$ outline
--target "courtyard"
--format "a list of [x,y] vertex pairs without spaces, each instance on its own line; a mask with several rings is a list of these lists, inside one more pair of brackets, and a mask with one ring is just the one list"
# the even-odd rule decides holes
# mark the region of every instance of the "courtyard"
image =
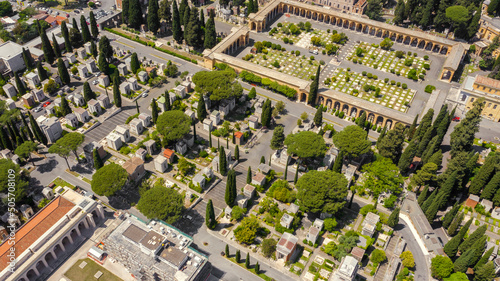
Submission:
[[118,281],[122,280],[112,273],[89,258],[85,258],[77,261],[65,274],[66,277],[73,281],[97,280]]
[[416,90],[409,89],[404,83],[394,81],[387,78],[383,80],[378,79],[377,75],[371,75],[371,73],[358,73],[341,68],[337,68],[334,72],[329,87],[332,89],[361,98],[374,103],[403,112],[408,111],[408,106],[412,101],[416,93]]
[[347,59],[355,63],[362,64],[374,69],[379,69],[382,71],[387,72],[412,79],[408,74],[413,69],[417,70],[413,75],[417,78],[419,77],[424,78],[430,68],[430,62],[427,55],[423,57],[419,57],[417,53],[413,53],[409,51],[406,53],[401,51],[387,50],[382,49],[376,44],[369,44],[365,42],[359,42],[347,53]]

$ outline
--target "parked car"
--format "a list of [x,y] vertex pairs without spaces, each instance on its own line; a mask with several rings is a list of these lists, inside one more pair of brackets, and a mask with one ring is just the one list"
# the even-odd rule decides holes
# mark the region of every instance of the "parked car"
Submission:
[[453,118],[452,121],[459,122],[460,121],[460,117],[457,117],[457,116]]
[[94,85],[100,84],[99,83],[99,81],[97,80],[95,80],[91,83]]
[[75,15],[76,14],[79,14],[80,13],[79,10],[74,10]]
[[141,96],[144,98],[146,98],[148,95],[147,91],[146,93],[145,91]]
[[33,112],[37,113],[41,111],[42,109],[42,107],[35,107],[37,108],[33,109]]
[[43,102],[43,107],[47,107],[46,106],[50,105],[50,103],[52,102],[48,101],[44,103]]

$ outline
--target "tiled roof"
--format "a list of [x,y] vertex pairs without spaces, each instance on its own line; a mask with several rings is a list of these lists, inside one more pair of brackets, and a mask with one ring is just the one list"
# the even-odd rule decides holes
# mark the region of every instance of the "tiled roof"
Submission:
[[243,133],[238,131],[234,133],[235,137],[239,139],[242,138],[243,134]]
[[[48,230],[70,211],[75,205],[61,196],[59,196],[40,211],[21,227],[17,231],[15,236],[16,256],[19,256],[26,250]],[[7,255],[11,246],[5,241],[0,247],[0,271],[4,270],[7,266],[9,259]]]
[[169,149],[165,149],[163,153],[164,156],[170,159],[174,154],[174,151],[173,151]]
[[489,87],[495,89],[500,89],[500,81],[495,79],[489,78],[485,76],[477,75],[475,80],[475,84],[476,84]]

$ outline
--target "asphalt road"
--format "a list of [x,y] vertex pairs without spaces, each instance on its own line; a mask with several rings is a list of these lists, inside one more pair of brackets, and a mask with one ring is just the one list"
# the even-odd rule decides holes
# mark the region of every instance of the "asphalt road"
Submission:
[[420,281],[425,281],[429,280],[429,266],[426,261],[426,257],[423,253],[418,244],[418,243],[410,230],[408,225],[404,221],[400,219],[399,223],[396,227],[396,233],[400,235],[406,241],[407,245],[405,251],[409,251],[412,252],[415,261],[415,265],[414,274],[415,274],[414,279]]

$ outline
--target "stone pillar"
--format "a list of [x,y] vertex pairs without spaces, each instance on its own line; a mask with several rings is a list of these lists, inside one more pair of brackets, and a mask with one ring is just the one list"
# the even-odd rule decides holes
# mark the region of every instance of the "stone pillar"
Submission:
[[46,259],[41,258],[43,259],[39,260],[43,262],[41,263],[43,263],[45,267],[48,267],[48,263],[44,260]]
[[54,250],[52,249],[50,252],[54,259],[55,260],[57,260],[57,255],[56,255]]
[[87,214],[87,220],[90,221],[90,225],[93,227],[96,227],[95,221],[94,220],[92,214]]
[[72,238],[71,235],[67,235],[69,236],[66,236],[72,245],[74,242]]
[[65,251],[66,251],[66,249],[62,242],[59,244],[62,250]]
[[81,233],[78,227],[79,226],[75,227],[74,229],[78,235],[79,237],[81,234]]
[[86,229],[90,228],[89,227],[89,225],[87,219],[83,219],[84,224]]
[[102,218],[104,219],[105,217],[104,210],[102,205],[98,204],[97,207],[98,213],[101,219]]

